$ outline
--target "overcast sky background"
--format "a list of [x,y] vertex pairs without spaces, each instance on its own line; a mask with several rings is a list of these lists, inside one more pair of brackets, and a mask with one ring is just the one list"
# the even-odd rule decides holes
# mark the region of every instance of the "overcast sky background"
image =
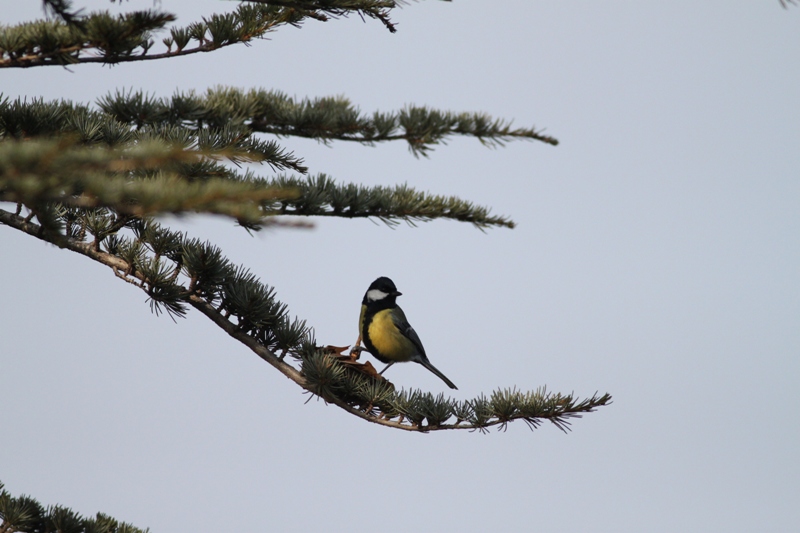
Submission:
[[[0,226],[0,339],[0,478],[11,492],[69,506],[86,516],[101,511],[155,532],[222,531],[790,531],[800,523],[800,209],[800,10],[769,1],[569,2],[463,1],[415,3],[392,13],[400,31],[392,35],[377,21],[351,19],[281,29],[268,40],[179,59],[105,67],[94,65],[2,70],[0,88],[5,95],[92,102],[115,89],[142,89],[158,96],[219,85],[279,89],[297,97],[345,94],[367,112],[397,110],[409,102],[458,111],[484,111],[523,126],[546,128],[562,145],[520,142],[489,150],[473,139],[454,139],[427,158],[415,159],[402,143],[372,147],[283,139],[311,168],[345,182],[381,185],[404,183],[435,193],[459,195],[514,218],[519,228],[482,231],[450,220],[392,229],[369,221],[320,219],[312,231],[266,231],[254,238],[225,220],[193,217],[176,226],[219,244],[232,262],[245,264],[275,289],[292,313],[310,322],[320,343],[346,345],[355,341],[360,300],[372,279],[387,274],[404,294],[399,301],[426,346],[431,361],[460,387],[452,396],[463,400],[502,387],[613,395],[614,403],[575,422],[569,435],[548,424],[532,433],[521,421],[504,432],[412,434],[372,425],[300,393],[300,389],[195,312],[177,323],[151,314],[145,295],[98,264]],[[397,365],[387,375],[396,385],[449,393],[442,382],[418,365]],[[163,0],[162,8],[177,13],[181,25],[236,4],[206,0]],[[3,23],[41,17],[40,2],[3,2]],[[78,5],[122,10],[151,7],[153,3],[132,0],[119,6],[102,1]]]

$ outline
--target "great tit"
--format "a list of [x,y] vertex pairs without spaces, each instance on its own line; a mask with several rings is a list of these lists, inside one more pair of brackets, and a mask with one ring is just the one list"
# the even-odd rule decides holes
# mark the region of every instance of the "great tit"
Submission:
[[360,334],[367,350],[380,361],[388,365],[380,372],[380,375],[395,363],[412,361],[422,365],[441,379],[452,389],[458,389],[452,382],[430,363],[418,335],[408,322],[403,311],[396,303],[396,298],[401,295],[392,280],[386,277],[379,277],[369,287],[362,301],[359,325]]

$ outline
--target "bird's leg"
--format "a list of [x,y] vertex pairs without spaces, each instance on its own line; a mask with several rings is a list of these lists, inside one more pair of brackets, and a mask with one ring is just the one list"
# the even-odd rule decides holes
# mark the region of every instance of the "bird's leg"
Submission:
[[378,375],[382,375],[386,370],[394,364],[394,362],[392,362],[388,364],[387,365]]
[[361,345],[361,341],[362,339],[360,334],[357,340],[350,352],[351,359],[355,361],[359,359],[361,352],[365,349]]

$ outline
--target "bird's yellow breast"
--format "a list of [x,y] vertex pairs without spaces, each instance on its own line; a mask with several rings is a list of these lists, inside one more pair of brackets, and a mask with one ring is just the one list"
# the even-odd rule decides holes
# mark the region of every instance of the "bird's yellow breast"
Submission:
[[392,319],[391,310],[386,309],[376,312],[367,328],[367,333],[372,344],[378,351],[380,356],[388,360],[401,362],[410,360],[414,354],[416,349],[412,342],[402,334],[402,333],[395,325]]

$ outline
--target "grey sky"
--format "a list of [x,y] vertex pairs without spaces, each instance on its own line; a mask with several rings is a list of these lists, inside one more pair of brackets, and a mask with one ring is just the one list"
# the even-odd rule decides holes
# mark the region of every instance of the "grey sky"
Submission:
[[[117,88],[143,89],[159,96],[218,85],[275,88],[299,97],[346,94],[365,111],[398,109],[408,102],[461,111],[484,111],[524,126],[537,125],[563,141],[559,147],[519,142],[494,150],[460,138],[417,160],[401,144],[372,147],[282,139],[317,172],[363,184],[408,183],[417,188],[476,201],[516,220],[518,229],[481,232],[467,225],[444,221],[394,229],[364,221],[319,219],[314,231],[270,231],[253,238],[224,220],[180,220],[180,228],[219,244],[232,261],[248,265],[327,345],[354,343],[360,298],[374,277],[389,275],[404,294],[399,300],[436,366],[459,385],[458,399],[504,387],[613,394],[615,403],[577,421],[568,436],[549,425],[531,433],[521,422],[504,432],[409,434],[371,425],[301,394],[298,388],[196,313],[176,323],[151,314],[143,295],[100,266],[1,226],[0,389],[0,478],[11,489],[88,514],[101,511],[157,532],[208,531],[788,531],[800,524],[800,418],[794,406],[800,402],[800,105],[800,8],[782,9],[777,1],[563,2],[462,1],[416,3],[394,13],[399,33],[356,18],[281,30],[266,41],[170,61],[120,65],[3,70],[0,89],[6,96],[64,97],[88,103]],[[398,385],[449,393],[437,378],[417,365],[395,365],[387,375]],[[234,5],[215,1],[163,0],[162,7],[180,14],[180,24]],[[5,2],[5,23],[41,16],[39,2]],[[122,9],[149,7],[152,3],[130,1]]]

